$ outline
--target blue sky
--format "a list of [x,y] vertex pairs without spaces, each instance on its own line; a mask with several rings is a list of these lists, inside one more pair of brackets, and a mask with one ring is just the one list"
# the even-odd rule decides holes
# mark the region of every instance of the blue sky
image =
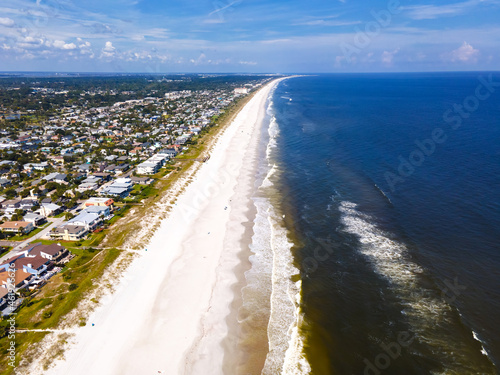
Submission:
[[500,0],[441,1],[437,5],[428,0],[407,1],[401,0],[307,0],[274,1],[270,0],[89,0],[77,2],[72,0],[3,0],[0,4],[0,71],[21,71],[148,72],[266,72],[279,73],[411,71],[462,70],[498,70],[500,61]]

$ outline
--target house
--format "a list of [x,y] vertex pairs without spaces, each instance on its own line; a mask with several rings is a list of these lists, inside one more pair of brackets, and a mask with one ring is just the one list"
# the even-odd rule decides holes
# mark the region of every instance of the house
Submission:
[[119,187],[124,187],[128,189],[132,189],[133,185],[133,183],[131,179],[127,177],[123,177],[125,178],[119,178],[115,179],[113,183],[109,186],[112,187],[116,188]]
[[24,164],[23,169],[29,171],[35,170],[42,171],[48,168],[49,167],[48,162],[43,162],[39,163],[30,163]]
[[91,197],[93,198],[89,198],[84,204],[85,207],[98,206],[112,207],[113,203],[114,203],[113,199],[109,198],[103,198]]
[[249,91],[249,89],[244,87],[240,88],[235,88],[234,91],[235,94],[247,94]]
[[159,152],[159,153],[167,155],[169,158],[173,158],[177,155],[177,151],[175,149],[171,148],[167,149],[164,149]]
[[54,173],[56,172],[49,174],[42,178],[45,180],[48,182],[49,182],[53,181],[55,177],[56,177],[58,173]]
[[118,165],[115,168],[115,174],[119,175],[122,174],[128,170],[130,166],[126,163]]
[[34,226],[32,222],[20,221],[8,221],[1,224],[0,223],[0,228],[3,232],[21,234],[26,234],[31,232],[34,228]]
[[63,156],[57,155],[48,155],[47,158],[48,159],[55,163],[60,164],[64,164],[65,161]]
[[[15,290],[22,288],[28,285],[29,280],[32,278],[32,274],[25,272],[22,270],[16,270],[13,284],[11,278],[8,271],[4,270],[3,272],[0,272],[0,297],[6,289],[8,294],[8,289],[14,287]],[[9,265],[7,262],[7,267]],[[3,298],[5,299],[5,294]]]
[[83,211],[80,214],[68,221],[68,224],[80,226],[84,226],[87,230],[88,231],[94,231],[99,226],[102,224],[102,220],[100,216],[96,213],[88,213]]
[[103,182],[107,182],[111,180],[111,174],[107,173],[94,173],[91,175],[100,178]]
[[51,181],[58,183],[66,183],[66,181],[67,175],[54,172],[42,178],[48,182],[52,182]]
[[22,211],[31,210],[34,206],[38,206],[38,202],[37,200],[29,199],[24,199],[19,202],[20,209],[24,210]]
[[52,215],[56,215],[62,212],[62,207],[58,205],[51,203],[42,203],[40,208],[39,210],[40,214],[47,217]]
[[65,256],[69,252],[67,252],[66,248],[58,244],[45,245],[38,243],[33,246],[30,252],[30,255],[35,256],[39,256],[46,259],[54,261],[58,260]]
[[140,154],[142,150],[142,147],[136,147],[129,152],[130,155],[134,155],[135,156]]
[[110,216],[111,212],[110,207],[104,206],[91,206],[86,208],[81,212],[84,213],[89,213],[96,214],[100,217],[104,219]]
[[9,264],[14,264],[16,270],[21,270],[25,272],[33,275],[38,276],[45,272],[49,268],[51,264],[51,260],[38,256],[29,254],[27,255],[18,257],[14,260],[9,260]]
[[86,173],[90,172],[91,166],[90,164],[80,164],[82,165],[78,165],[76,168],[79,172]]
[[82,184],[98,184],[101,182],[102,178],[100,176],[94,175],[92,175],[86,178],[86,179],[82,181]]
[[103,171],[107,173],[115,173],[116,165],[112,164],[113,165],[107,165],[109,166],[104,167]]
[[98,189],[99,187],[97,184],[93,183],[83,183],[79,185],[77,189],[80,192],[84,192],[88,190],[92,190],[94,191]]
[[12,200],[7,200],[3,202],[2,201],[2,206],[3,210],[7,213],[14,213],[16,210],[21,208],[20,205],[21,200],[19,199],[14,199]]
[[148,185],[152,183],[153,181],[153,179],[146,177],[140,177],[132,176],[131,179],[135,184]]
[[54,228],[49,234],[51,239],[57,240],[74,241],[78,241],[84,238],[88,234],[88,230],[84,226],[74,225],[63,225],[65,226]]
[[106,196],[110,196],[124,198],[128,196],[130,191],[131,190],[124,187],[123,188],[115,187],[111,187],[111,186],[103,189],[100,193],[100,195]]
[[0,166],[0,176],[3,178],[9,177],[8,176],[11,171],[11,169],[9,168],[5,168]]
[[24,221],[33,223],[34,226],[38,226],[42,224],[47,221],[45,216],[40,215],[35,213],[27,213],[23,218]]
[[108,161],[113,161],[119,157],[116,155],[108,155],[110,156],[106,156],[104,159]]
[[137,165],[136,170],[138,174],[143,175],[149,175],[156,174],[160,168],[161,164],[160,162],[153,162],[147,161]]
[[65,174],[58,174],[54,177],[53,181],[60,184],[64,184],[67,183],[67,175]]
[[3,272],[1,273],[0,274],[0,306],[2,306],[7,302],[7,298],[6,298],[9,292],[8,288],[3,286],[4,282],[6,283],[4,284],[8,284],[8,281],[9,277],[8,272]]

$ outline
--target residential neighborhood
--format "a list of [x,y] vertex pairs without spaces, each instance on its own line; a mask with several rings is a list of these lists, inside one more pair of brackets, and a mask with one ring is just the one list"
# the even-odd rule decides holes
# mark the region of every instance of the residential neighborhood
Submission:
[[217,124],[218,117],[240,97],[259,87],[270,79],[265,76],[230,78],[220,82],[220,77],[207,75],[198,77],[181,77],[174,79],[124,79],[124,83],[109,83],[106,79],[68,80],[48,79],[43,82],[32,80],[28,82],[17,79],[0,81],[0,310],[4,304],[8,281],[7,271],[12,264],[16,271],[15,284],[16,295],[21,296],[23,290],[34,290],[43,286],[50,277],[62,269],[61,264],[72,258],[67,248],[87,248],[89,243],[131,205],[138,204],[152,194],[156,181],[179,169],[179,165],[208,129]]
[[40,288],[55,274],[61,270],[63,265],[71,259],[72,255],[67,249],[59,244],[44,245],[39,242],[26,248],[20,253],[4,262],[0,263],[0,311],[2,315],[8,315],[22,302],[23,297],[14,299],[6,297],[10,293],[16,293],[22,296],[31,290]]

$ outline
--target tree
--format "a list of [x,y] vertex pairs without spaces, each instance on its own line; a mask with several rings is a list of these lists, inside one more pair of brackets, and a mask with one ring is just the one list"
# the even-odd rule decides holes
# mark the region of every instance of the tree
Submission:
[[30,189],[29,188],[25,188],[27,189],[22,190],[20,194],[21,197],[23,198],[27,197],[30,193]]
[[11,221],[21,221],[22,219],[22,215],[17,214],[13,214],[11,217]]
[[17,196],[17,194],[14,188],[10,188],[8,189],[4,192],[4,193],[7,198],[8,199],[12,199]]

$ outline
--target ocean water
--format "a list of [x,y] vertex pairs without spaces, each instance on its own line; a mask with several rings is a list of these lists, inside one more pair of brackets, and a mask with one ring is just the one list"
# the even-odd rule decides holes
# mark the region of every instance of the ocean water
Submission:
[[261,299],[261,322],[265,322],[269,348],[262,374],[497,374],[500,366],[500,136],[500,77],[498,73],[461,73],[326,75],[291,78],[280,83],[270,99],[268,128],[263,140],[263,156],[257,180],[259,188],[254,200],[257,209],[252,244],[252,269],[247,272],[247,294],[252,295],[254,304]]

